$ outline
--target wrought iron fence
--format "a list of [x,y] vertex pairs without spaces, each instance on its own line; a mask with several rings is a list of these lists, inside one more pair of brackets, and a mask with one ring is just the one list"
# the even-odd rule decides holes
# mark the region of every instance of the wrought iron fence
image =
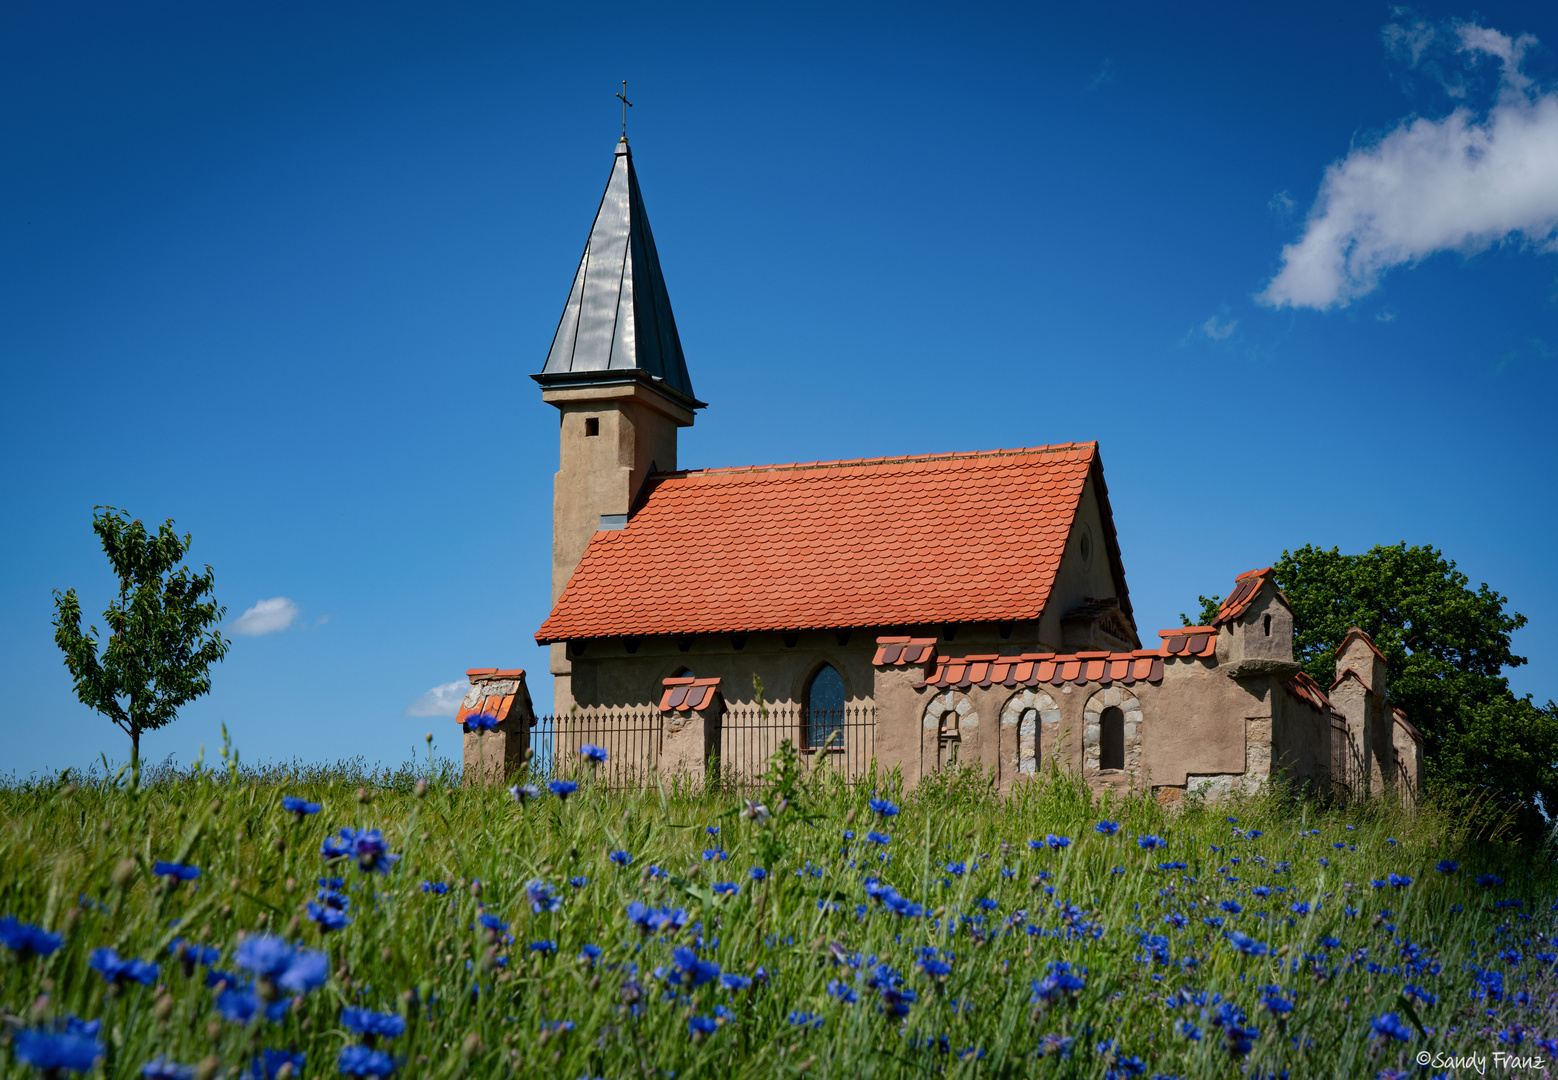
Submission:
[[567,776],[584,764],[580,749],[587,744],[604,748],[608,755],[605,763],[591,767],[599,780],[609,786],[626,787],[644,783],[658,765],[663,715],[658,710],[642,707],[634,708],[581,710],[564,715],[538,717],[529,731],[532,768],[543,775]]
[[[705,718],[705,751],[708,776],[742,786],[758,783],[771,757],[787,739],[796,746],[807,768],[832,770],[851,780],[865,775],[875,754],[875,708],[866,705],[829,710],[810,710],[792,704],[765,707],[739,706]],[[580,751],[587,743],[607,750],[607,762],[591,767],[598,781],[613,787],[629,787],[646,783],[659,768],[665,716],[657,709],[645,707],[583,709],[565,715],[536,717],[528,731],[532,771],[542,776],[569,776],[585,764]]]
[[772,755],[787,738],[796,746],[809,769],[832,769],[849,780],[864,776],[874,756],[875,708],[870,706],[847,706],[841,709],[809,710],[799,705],[780,705],[763,708],[743,706],[728,709],[721,718],[719,746],[719,767],[722,778],[738,784],[752,784],[763,774]]

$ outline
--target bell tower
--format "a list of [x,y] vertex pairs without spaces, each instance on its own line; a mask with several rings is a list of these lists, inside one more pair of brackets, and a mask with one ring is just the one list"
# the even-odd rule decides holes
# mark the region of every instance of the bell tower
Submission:
[[[560,462],[554,481],[552,596],[555,605],[597,531],[625,528],[635,499],[649,474],[677,469],[677,429],[693,425],[696,410],[706,406],[694,395],[626,136],[616,146],[612,169],[543,371],[533,377],[542,386],[542,399],[560,412]],[[551,670],[557,678],[556,709],[563,710],[573,700],[566,684],[571,670],[564,645],[552,645]]]

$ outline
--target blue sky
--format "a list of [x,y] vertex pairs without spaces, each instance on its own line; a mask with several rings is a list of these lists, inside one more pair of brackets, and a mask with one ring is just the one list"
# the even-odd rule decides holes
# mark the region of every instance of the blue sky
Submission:
[[3,770],[21,774],[127,756],[127,739],[76,702],[51,634],[52,589],[75,586],[90,613],[107,606],[111,581],[89,524],[100,502],[194,533],[191,561],[212,564],[231,628],[264,600],[235,642],[208,695],[143,745],[151,758],[214,753],[225,722],[244,758],[405,760],[429,728],[452,751],[453,723],[406,710],[471,666],[526,666],[543,707],[550,685],[532,634],[546,614],[556,419],[535,385],[612,159],[620,80],[628,78],[635,159],[696,391],[711,404],[680,444],[689,467],[1100,440],[1132,597],[1146,636],[1288,546],[1434,543],[1532,620],[1517,636],[1517,690],[1558,697],[1558,576],[1554,570],[1558,225],[1558,9],[1525,3],[1403,10],[1365,4],[952,6],[334,5],[268,4],[8,5],[0,14],[0,558],[0,685],[5,689]]

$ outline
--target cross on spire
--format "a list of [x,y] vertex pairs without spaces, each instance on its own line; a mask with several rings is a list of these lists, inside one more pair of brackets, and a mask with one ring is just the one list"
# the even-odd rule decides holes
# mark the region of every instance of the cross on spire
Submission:
[[622,138],[626,140],[626,109],[634,104],[626,97],[626,80],[622,80],[622,92],[615,95],[622,103]]

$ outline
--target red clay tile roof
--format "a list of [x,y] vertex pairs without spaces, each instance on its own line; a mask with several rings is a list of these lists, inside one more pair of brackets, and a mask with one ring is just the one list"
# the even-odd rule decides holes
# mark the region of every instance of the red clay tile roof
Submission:
[[1014,450],[691,471],[654,476],[625,529],[598,532],[536,639],[543,643],[595,637],[770,631],[1037,619],[1045,609],[1085,482],[1092,475],[1105,525],[1105,542],[1124,614],[1131,612],[1096,444],[1082,443]]
[[1090,682],[1133,684],[1138,681],[1160,682],[1163,676],[1163,656],[1160,650],[1136,650],[1131,652],[1115,653],[1100,651],[1058,655],[1054,653],[1026,653],[1015,655],[984,654],[961,657],[937,656],[936,666],[926,678],[925,685],[942,688],[1001,685],[1011,688],[1049,683],[1057,687],[1067,682],[1082,684]]
[[906,636],[877,638],[878,648],[873,659],[873,664],[877,666],[901,666],[912,664],[928,663],[934,655],[937,638],[911,638]]
[[463,702],[455,718],[456,723],[463,725],[468,716],[483,714],[492,715],[500,723],[506,719],[523,685],[525,672],[521,669],[472,668],[466,671],[474,689],[464,701],[475,699],[475,704],[467,705]]
[[1159,635],[1163,640],[1161,648],[1162,655],[1211,656],[1215,654],[1218,633],[1214,625],[1204,627],[1182,627],[1159,631]]
[[1332,709],[1331,702],[1322,688],[1308,673],[1300,672],[1284,684],[1286,691],[1297,700],[1321,713],[1330,714]]
[[664,689],[659,707],[663,711],[695,711],[703,709],[712,704],[719,688],[720,678],[671,677],[663,680]]
[[1234,590],[1224,599],[1212,625],[1220,626],[1237,618],[1248,608],[1266,579],[1273,576],[1274,572],[1272,566],[1245,572],[1237,576]]

